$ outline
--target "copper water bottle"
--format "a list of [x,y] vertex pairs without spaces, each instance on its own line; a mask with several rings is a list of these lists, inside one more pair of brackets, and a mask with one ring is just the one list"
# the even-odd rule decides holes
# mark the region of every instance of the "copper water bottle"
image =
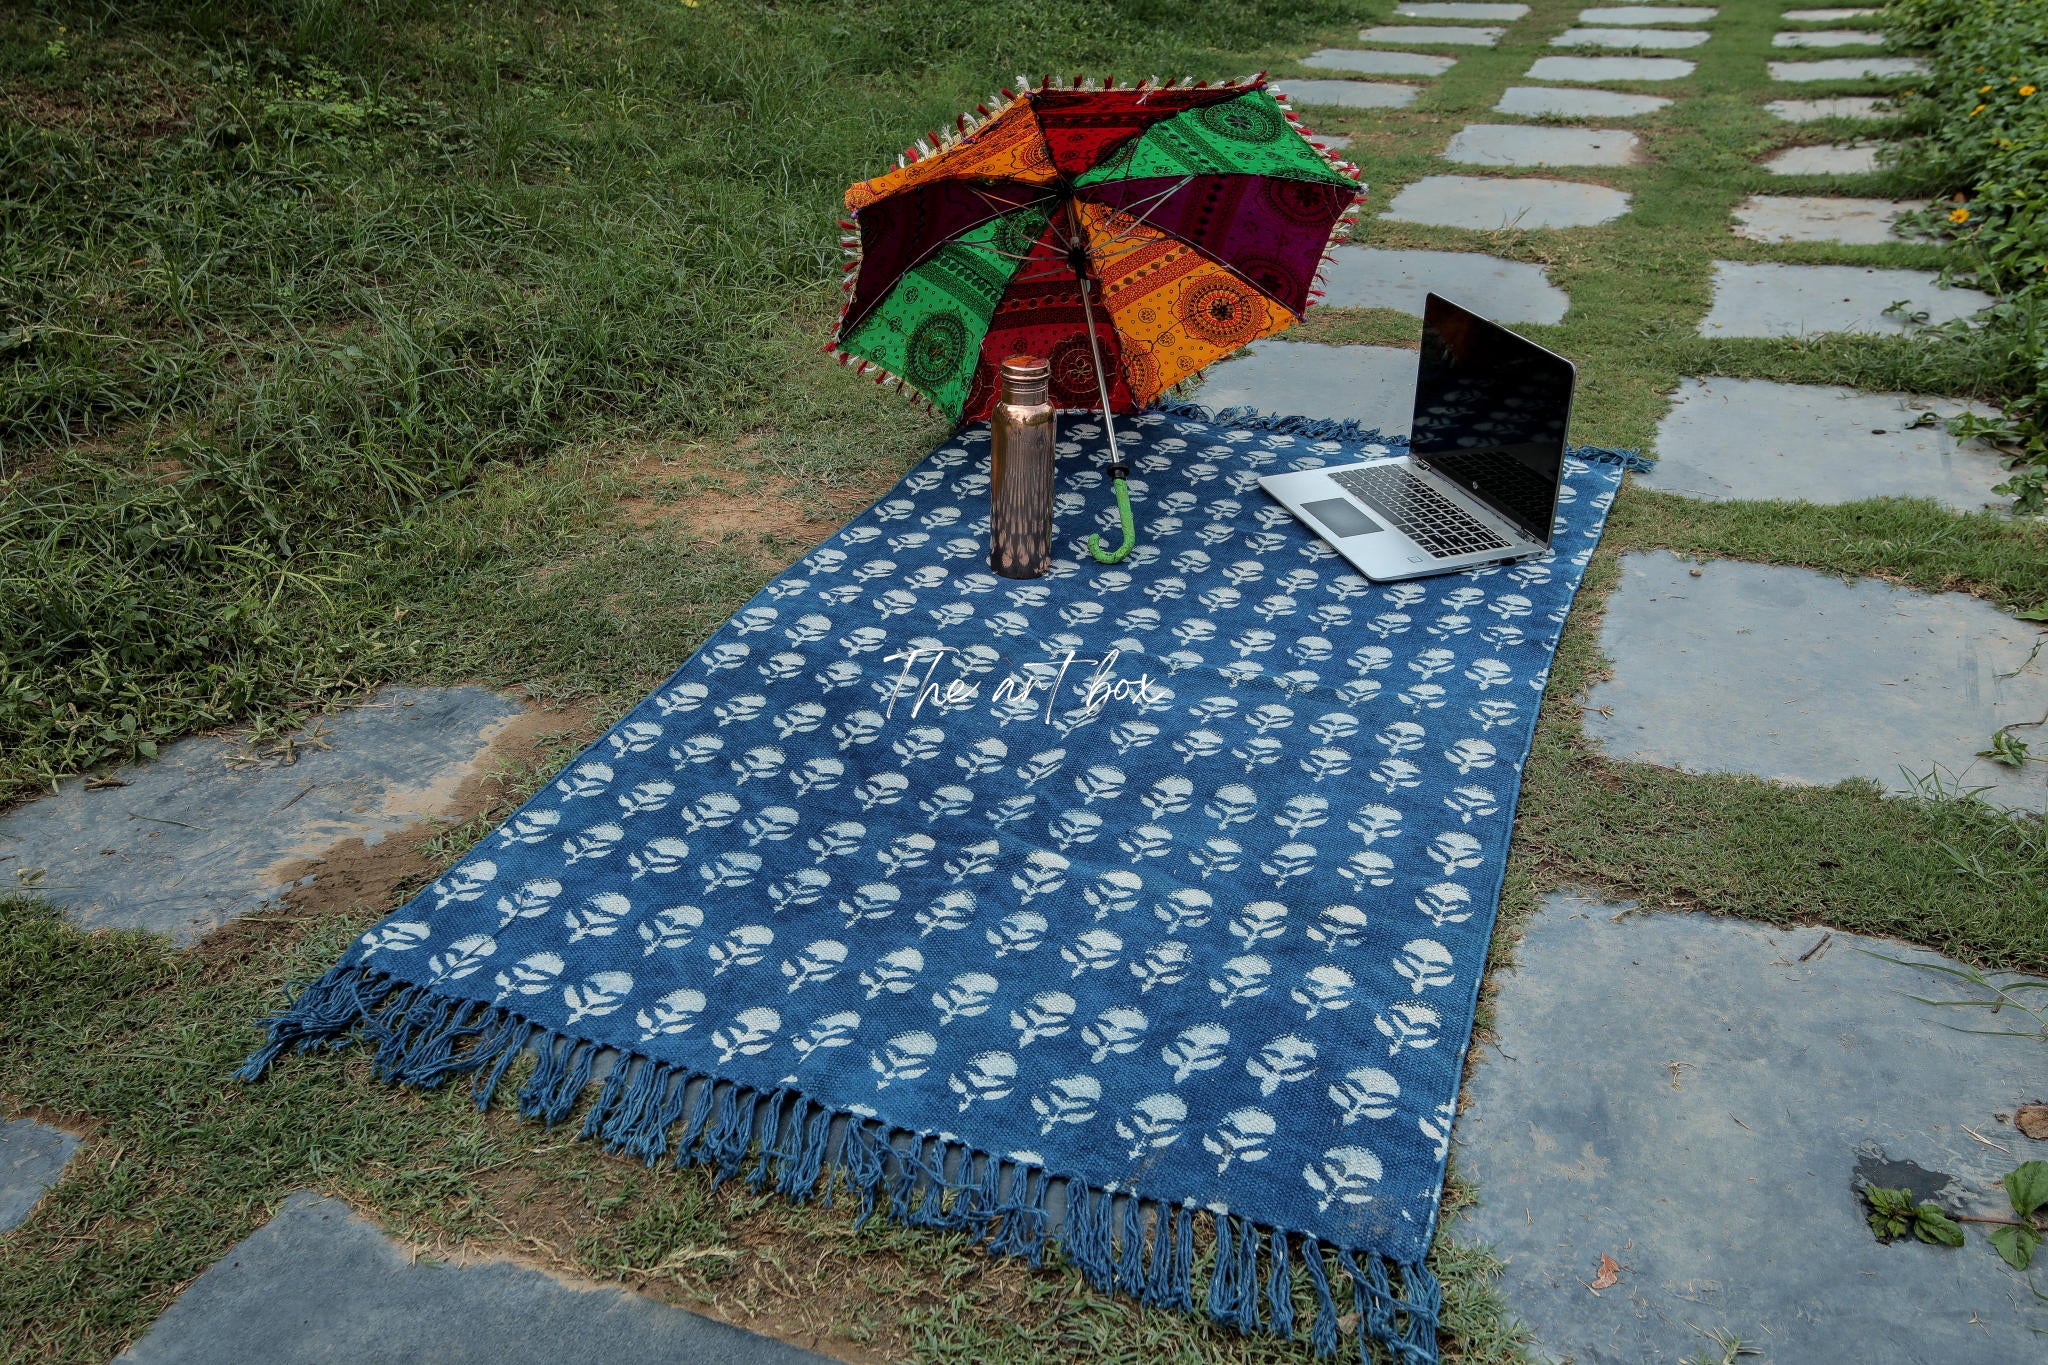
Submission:
[[1050,567],[1055,443],[1055,410],[1048,400],[1050,366],[1046,358],[1017,354],[1001,364],[1001,394],[991,418],[991,547],[989,565],[996,574],[1013,579],[1045,576]]

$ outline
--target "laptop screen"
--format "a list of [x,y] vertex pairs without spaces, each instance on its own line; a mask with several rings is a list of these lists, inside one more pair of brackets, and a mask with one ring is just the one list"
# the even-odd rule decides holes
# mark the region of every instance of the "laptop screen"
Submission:
[[1574,389],[1575,369],[1571,363],[1512,332],[1432,293],[1427,298],[1411,435],[1411,455],[1470,493],[1535,540],[1549,544]]

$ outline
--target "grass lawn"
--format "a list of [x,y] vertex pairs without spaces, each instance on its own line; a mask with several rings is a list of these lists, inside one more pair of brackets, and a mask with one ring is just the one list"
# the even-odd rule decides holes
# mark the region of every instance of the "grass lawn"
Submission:
[[[254,745],[381,680],[476,681],[520,691],[559,720],[467,799],[468,821],[402,849],[388,896],[258,918],[177,954],[145,935],[80,935],[32,898],[0,899],[0,1106],[88,1133],[67,1177],[0,1249],[0,1353],[8,1361],[105,1361],[293,1188],[337,1193],[434,1254],[504,1254],[640,1289],[858,1361],[1308,1361],[1310,1352],[1102,1297],[1069,1271],[992,1262],[948,1234],[906,1231],[627,1163],[449,1095],[378,1088],[352,1055],[296,1061],[253,1090],[228,1080],[288,979],[316,976],[355,934],[448,862],[671,668],[741,600],[891,482],[944,428],[818,355],[837,308],[839,191],[1020,72],[1309,76],[1292,59],[1390,14],[1393,0],[920,0],[593,0],[549,7],[398,0],[229,0],[211,4],[18,5],[0,21],[0,803],[193,732],[240,724]],[[1987,967],[2048,968],[2048,836],[1966,800],[1886,801],[1868,784],[1803,791],[1602,761],[1580,737],[1579,698],[1598,675],[1597,622],[1621,552],[1648,548],[1771,561],[1975,594],[2010,608],[2048,605],[2048,527],[1906,500],[1823,507],[1689,501],[1633,488],[1621,498],[1561,646],[1526,780],[1494,961],[1543,891],[1570,883],[1662,905],[1890,935]],[[1362,219],[1361,243],[1479,251],[1544,264],[1573,302],[1563,324],[1524,329],[1581,366],[1578,442],[1643,445],[1680,375],[1729,375],[1996,399],[1998,336],[1707,342],[1694,336],[1714,258],[1939,267],[1941,247],[1759,246],[1729,234],[1728,209],[1756,190],[1916,197],[1961,189],[1888,171],[1841,183],[1771,177],[1753,163],[1780,146],[1845,138],[1860,125],[1777,123],[1759,104],[1863,87],[1764,88],[1777,4],[1725,0],[1692,78],[1645,88],[1680,102],[1638,123],[1649,153],[1640,166],[1569,174],[1631,191],[1633,211],[1603,228],[1478,234]],[[1377,205],[1420,175],[1576,17],[1581,0],[1537,0],[1496,49],[1469,49],[1405,111],[1308,111],[1319,131],[1350,132]],[[1438,1246],[1454,1359],[1519,1359],[1477,1248]],[[1333,308],[1297,334],[1329,341],[1406,343],[1414,319]]]

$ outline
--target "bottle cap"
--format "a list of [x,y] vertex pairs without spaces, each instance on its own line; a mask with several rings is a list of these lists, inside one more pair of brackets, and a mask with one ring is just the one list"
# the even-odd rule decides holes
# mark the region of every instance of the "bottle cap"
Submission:
[[1021,354],[1005,358],[1000,367],[1002,382],[1002,401],[1022,405],[1042,404],[1047,401],[1051,363],[1046,359],[1035,355]]

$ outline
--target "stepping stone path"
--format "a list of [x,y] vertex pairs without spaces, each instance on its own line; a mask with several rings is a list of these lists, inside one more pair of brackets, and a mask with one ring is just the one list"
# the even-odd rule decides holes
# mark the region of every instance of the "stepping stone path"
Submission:
[[1812,122],[1832,118],[1872,119],[1891,115],[1891,101],[1883,97],[1852,96],[1815,100],[1779,100],[1766,103],[1763,107],[1780,120],[1797,123]]
[[1772,80],[1787,82],[1851,81],[1875,78],[1886,79],[1927,75],[1925,63],[1915,58],[1869,57],[1865,58],[1842,58],[1803,62],[1767,62],[1767,70]]
[[195,737],[168,747],[156,761],[118,769],[88,791],[84,778],[65,781],[57,794],[27,803],[0,818],[0,846],[17,855],[13,866],[43,868],[38,891],[84,928],[148,928],[184,945],[316,878],[307,865],[347,839],[372,842],[444,812],[462,781],[480,772],[494,740],[522,714],[519,706],[483,688],[392,688],[379,691],[369,702],[318,721],[295,737],[296,761],[235,764],[243,749],[228,741]]
[[1360,38],[1368,42],[1397,45],[1440,45],[1493,47],[1505,31],[1497,27],[1378,26],[1360,30]]
[[1274,88],[1288,95],[1293,103],[1300,105],[1325,105],[1350,108],[1399,108],[1412,103],[1419,93],[1416,87],[1402,84],[1355,81],[1308,79],[1298,80],[1283,79],[1274,83]]
[[1456,58],[1438,55],[1400,52],[1325,48],[1301,59],[1301,64],[1312,68],[1381,75],[1439,76],[1456,64]]
[[1824,505],[1888,497],[1923,497],[1967,513],[2005,502],[1991,491],[2005,476],[2002,460],[1992,448],[1975,441],[1960,443],[1946,429],[1945,420],[1963,411],[1994,417],[1996,410],[1980,404],[1896,394],[1876,394],[1842,388],[1716,377],[1682,380],[1656,436],[1657,466],[1638,480],[1642,487],[1710,500],[1800,500]]
[[1398,5],[1395,11],[1396,16],[1432,20],[1514,21],[1527,16],[1530,7],[1525,4],[1479,3],[1416,3]]
[[75,1135],[25,1118],[0,1121],[0,1235],[24,1223],[44,1194],[57,1181],[80,1143]]
[[1834,22],[1854,18],[1873,16],[1882,12],[1876,8],[1839,8],[1815,8],[1786,10],[1781,17],[1789,22]]
[[1592,226],[1614,220],[1628,210],[1629,194],[1604,186],[1567,181],[1528,178],[1500,179],[1460,176],[1428,176],[1409,185],[1397,195],[1383,217],[1396,220],[1488,231],[1504,228],[1538,229]]
[[1868,245],[1882,244],[1898,240],[1893,227],[1899,217],[1923,207],[1921,202],[1805,196],[1753,196],[1735,209],[1736,235],[1755,241],[1774,243],[1800,241]]
[[1495,111],[1527,117],[1557,116],[1579,118],[1608,118],[1631,117],[1654,113],[1673,102],[1664,97],[1597,90],[1515,86],[1507,89],[1494,107]]
[[2048,711],[2048,670],[2028,662],[2044,631],[1964,593],[1925,594],[1869,578],[1852,583],[1808,569],[1718,560],[1697,567],[1667,551],[1623,555],[1621,583],[1608,598],[1599,647],[1612,664],[1612,676],[1590,689],[1584,723],[1587,735],[1611,759],[1706,773],[1740,773],[1794,785],[1827,785],[1864,777],[1895,793],[1938,770],[1944,783],[1984,789],[1984,800],[2009,809],[2048,812],[2048,769],[2013,770],[1976,756],[2003,725],[2037,721]]
[[1629,165],[1640,159],[1640,138],[1627,131],[1480,124],[1467,126],[1454,136],[1441,155],[1444,160],[1478,165],[1519,166]]
[[1715,261],[1712,307],[1697,329],[1702,336],[1748,337],[1765,336],[1801,337],[1824,332],[1890,334],[1904,331],[1912,324],[1885,311],[1895,302],[1904,301],[1912,312],[1924,312],[1934,324],[1972,316],[1992,304],[1992,297],[1971,289],[1941,289],[1933,272],[1863,267]]
[[1866,46],[1883,46],[1884,36],[1876,32],[1847,30],[1843,31],[1790,31],[1777,34],[1773,39],[1773,46],[1779,48],[1832,48]]
[[1569,29],[1550,39],[1550,45],[1558,47],[1598,47],[1632,49],[1682,49],[1700,46],[1708,41],[1712,35],[1703,31],[1587,27]]
[[1197,399],[1214,410],[1247,406],[1266,413],[1300,414],[1309,418],[1351,421],[1388,435],[1407,435],[1412,423],[1413,394],[1419,360],[1417,351],[1387,347],[1331,345],[1273,339],[1254,343],[1230,358],[1205,370]]
[[[1852,1187],[1860,1172],[1895,1187],[1908,1161],[1926,1169],[1925,1192],[1956,1211],[1995,1216],[2005,1211],[1997,1180],[2022,1159],[2048,1157],[2048,1143],[2026,1139],[2011,1123],[2018,1104],[2043,1097],[2038,1046],[1945,1028],[1955,1012],[1917,1004],[1908,997],[1950,998],[1945,977],[1882,958],[1957,964],[1882,940],[1705,915],[1635,912],[1634,907],[1551,895],[1528,923],[1513,970],[1499,973],[1493,1045],[1479,1044],[1467,1111],[1456,1121],[1457,1166],[1481,1191],[1458,1231],[1506,1260],[1500,1291],[1535,1334],[1537,1358],[1604,1365],[1725,1359],[1708,1335],[1721,1332],[1782,1365],[2002,1365],[2040,1357],[2039,1316],[2027,1287],[1973,1232],[1962,1250],[1874,1240]],[[1618,1264],[1619,1282],[1590,1291],[1605,1254]]]
[[1805,146],[1788,148],[1763,161],[1764,168],[1775,175],[1848,175],[1872,173],[1880,169],[1878,161],[1879,144],[1863,143],[1843,146]]
[[1657,5],[1590,8],[1581,11],[1578,16],[1580,24],[1612,26],[1676,24],[1683,25],[1703,23],[1717,16],[1718,8]]
[[1652,57],[1580,57],[1552,56],[1539,58],[1533,63],[1527,74],[1530,79],[1594,84],[1612,81],[1661,81],[1678,79],[1691,75],[1696,64],[1685,59]]
[[1325,306],[1383,308],[1422,316],[1426,293],[1436,292],[1501,323],[1558,323],[1565,316],[1570,301],[1565,293],[1549,282],[1541,266],[1504,261],[1478,253],[1377,249],[1347,245],[1336,248],[1324,275]]
[[610,1365],[828,1365],[828,1358],[622,1290],[581,1288],[514,1264],[451,1265],[414,1257],[339,1201],[302,1190],[289,1196],[271,1219],[200,1276],[118,1361],[123,1365],[209,1365],[213,1362],[261,1361],[276,1365],[318,1365],[338,1361],[412,1360],[503,1365],[555,1365],[570,1361],[603,1361]]

